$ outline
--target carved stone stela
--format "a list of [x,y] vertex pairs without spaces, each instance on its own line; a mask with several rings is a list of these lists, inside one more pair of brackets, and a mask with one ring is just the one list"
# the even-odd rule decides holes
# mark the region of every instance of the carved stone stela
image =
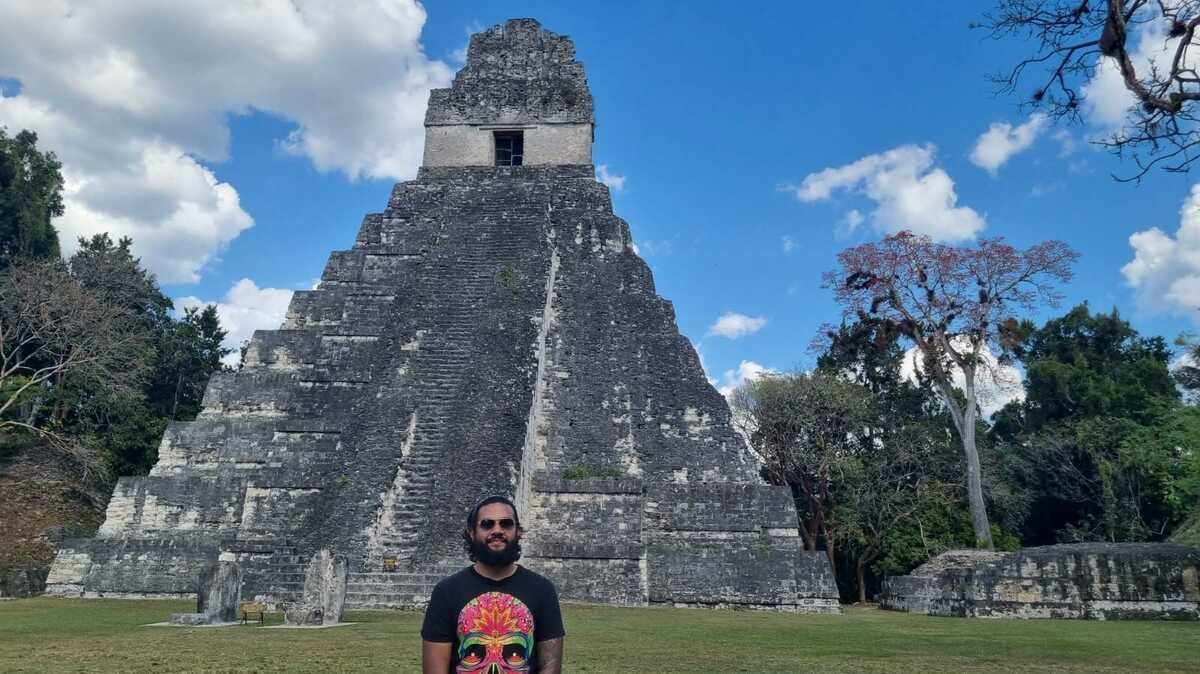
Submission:
[[677,328],[671,304],[656,294],[650,270],[632,248],[628,225],[613,214],[609,193],[592,168],[593,101],[572,41],[521,18],[472,36],[468,60],[451,87],[430,93],[425,160],[416,179],[396,185],[383,212],[365,216],[352,249],[333,253],[316,290],[296,292],[281,329],[255,333],[240,371],[213,376],[198,419],[172,425],[163,436],[158,462],[147,477],[121,478],[97,537],[63,545],[49,579],[49,592],[67,595],[168,595],[188,592],[187,580],[220,553],[233,554],[245,571],[245,594],[280,603],[300,599],[309,558],[322,548],[347,557],[347,608],[420,605],[438,577],[467,563],[460,543],[465,511],[484,494],[514,494],[526,529],[523,563],[553,578],[566,599],[626,604],[738,605],[827,612],[839,610],[826,555],[803,552],[788,490],[763,484],[743,440],[732,430],[727,404],[706,380],[695,351]]

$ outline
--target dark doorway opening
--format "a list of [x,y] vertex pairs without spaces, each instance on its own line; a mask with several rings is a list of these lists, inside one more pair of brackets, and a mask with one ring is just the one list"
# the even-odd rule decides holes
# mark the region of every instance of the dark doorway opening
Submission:
[[519,166],[523,164],[523,131],[494,131],[495,143],[495,166]]

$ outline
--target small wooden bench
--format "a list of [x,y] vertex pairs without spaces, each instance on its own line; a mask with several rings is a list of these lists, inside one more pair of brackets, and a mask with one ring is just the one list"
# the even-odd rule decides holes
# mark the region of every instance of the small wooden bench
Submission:
[[258,622],[265,623],[265,612],[266,608],[264,604],[257,602],[242,602],[238,605],[242,620],[242,624],[246,624],[253,613],[258,615]]

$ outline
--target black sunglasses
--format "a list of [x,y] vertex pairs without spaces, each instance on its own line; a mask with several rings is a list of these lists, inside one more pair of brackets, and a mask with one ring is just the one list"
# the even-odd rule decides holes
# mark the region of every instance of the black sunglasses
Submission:
[[478,521],[478,528],[485,531],[493,529],[497,524],[502,530],[510,530],[514,528],[516,522],[511,518],[503,518],[501,519],[482,519]]

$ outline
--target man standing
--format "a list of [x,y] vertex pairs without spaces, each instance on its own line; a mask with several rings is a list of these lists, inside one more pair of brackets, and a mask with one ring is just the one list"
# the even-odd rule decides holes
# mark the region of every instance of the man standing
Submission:
[[491,496],[482,500],[468,513],[464,538],[465,548],[473,565],[440,581],[433,590],[422,627],[424,674],[475,672],[483,674],[534,673],[560,674],[564,632],[556,589],[548,579],[517,564],[521,551],[519,542],[522,530],[514,504],[504,496]]

